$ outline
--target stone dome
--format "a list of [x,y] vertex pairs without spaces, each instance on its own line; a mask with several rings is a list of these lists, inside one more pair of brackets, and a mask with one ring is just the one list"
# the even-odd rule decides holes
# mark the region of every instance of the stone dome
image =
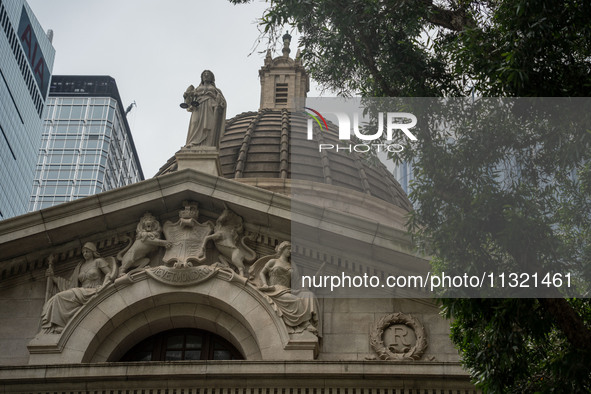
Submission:
[[[322,193],[325,198],[343,201],[341,208],[354,200],[365,207],[368,212],[381,210],[383,200],[405,212],[410,210],[412,206],[400,185],[384,165],[378,162],[370,163],[359,154],[326,150],[319,152],[319,143],[339,145],[338,127],[330,123],[327,131],[315,132],[312,140],[307,140],[307,122],[310,117],[303,111],[305,98],[309,88],[309,77],[298,54],[293,58],[289,57],[291,36],[287,33],[284,38],[283,55],[273,58],[269,50],[259,74],[261,84],[260,107],[259,111],[242,113],[226,121],[225,130],[219,143],[219,160],[221,176],[279,193],[292,194],[294,183],[298,184],[298,191],[306,189]],[[159,170],[156,177],[178,170],[176,154]],[[318,189],[317,184],[329,185]]]
[[[262,109],[258,111],[242,113],[226,121],[225,132],[220,141],[220,164],[223,177],[249,183],[257,179],[289,179],[326,184],[372,196],[401,208],[407,211],[411,209],[411,204],[401,187],[392,174],[380,163],[369,163],[360,154],[329,150],[319,152],[318,143],[338,144],[338,127],[329,122],[329,132],[316,133],[314,140],[307,140],[307,120],[309,116],[303,112],[293,111],[285,109]],[[156,176],[163,175],[177,170],[177,159],[173,156],[158,172]],[[272,189],[264,186],[264,182],[257,182],[255,186]]]

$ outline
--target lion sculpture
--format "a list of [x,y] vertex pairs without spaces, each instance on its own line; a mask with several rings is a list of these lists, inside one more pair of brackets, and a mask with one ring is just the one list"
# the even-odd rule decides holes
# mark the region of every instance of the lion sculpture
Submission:
[[143,215],[138,224],[136,230],[136,238],[132,245],[132,238],[126,237],[129,243],[125,248],[118,253],[117,258],[121,263],[120,276],[125,275],[130,268],[142,269],[151,261],[147,256],[159,247],[164,247],[169,248],[173,245],[170,242],[160,239],[161,231],[161,227],[159,221],[150,213],[148,212]]
[[216,221],[213,234],[207,236],[204,241],[204,247],[208,241],[212,240],[220,254],[220,258],[223,263],[230,263],[237,268],[241,276],[246,276],[249,270],[245,267],[245,263],[252,263],[256,257],[256,253],[249,247],[245,244],[244,240],[249,237],[242,235],[244,231],[243,226],[243,219],[239,216],[227,208],[225,209]]

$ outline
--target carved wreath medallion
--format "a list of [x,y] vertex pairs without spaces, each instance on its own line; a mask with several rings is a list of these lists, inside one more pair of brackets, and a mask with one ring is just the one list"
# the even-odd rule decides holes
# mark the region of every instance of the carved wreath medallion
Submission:
[[[392,360],[396,361],[411,360],[417,360],[421,358],[428,345],[426,336],[423,325],[417,319],[412,316],[401,313],[394,313],[383,317],[375,322],[370,333],[370,344],[381,360]],[[400,344],[395,343],[389,344],[385,343],[385,332],[390,329],[394,330],[393,338],[395,342],[400,339]],[[413,331],[416,338],[414,345],[406,337],[410,335],[409,329]]]

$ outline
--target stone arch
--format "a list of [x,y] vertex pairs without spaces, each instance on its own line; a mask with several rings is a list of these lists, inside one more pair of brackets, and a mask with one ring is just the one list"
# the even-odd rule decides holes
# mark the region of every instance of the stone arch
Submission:
[[216,277],[200,283],[187,286],[172,285],[158,281],[142,272],[134,276],[133,282],[125,278],[120,279],[81,309],[64,330],[53,352],[32,352],[29,364],[49,364],[116,361],[130,348],[141,340],[164,330],[175,328],[198,328],[213,332],[227,339],[242,353],[246,360],[311,360],[317,350],[317,340],[291,338],[283,321],[267,298],[250,284],[240,280]]
[[[230,311],[231,306],[225,305],[214,307],[209,305],[204,297],[188,292],[169,292],[166,297],[158,296],[153,296],[155,306],[139,310],[133,305],[121,311],[122,316],[115,316],[115,320],[122,320],[125,314],[125,322],[117,327],[105,326],[99,331],[89,345],[81,362],[95,362],[118,361],[127,350],[144,339],[157,333],[175,328],[198,328],[215,333],[223,337],[233,344],[247,360],[262,360],[262,355],[256,337],[251,331],[247,322],[236,317],[236,311]],[[169,303],[160,303],[167,298],[171,299]]]

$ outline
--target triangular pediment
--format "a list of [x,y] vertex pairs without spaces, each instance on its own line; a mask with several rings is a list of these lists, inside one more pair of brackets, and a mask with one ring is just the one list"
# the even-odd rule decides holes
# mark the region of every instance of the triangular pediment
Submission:
[[294,234],[308,250],[301,252],[307,255],[323,255],[318,258],[341,268],[348,268],[339,261],[346,256],[338,256],[343,245],[347,245],[346,257],[351,261],[370,261],[374,269],[395,264],[401,271],[426,261],[414,255],[408,236],[403,231],[332,208],[292,199],[288,196],[190,169],[177,172],[67,203],[0,222],[0,265],[4,280],[44,267],[44,259],[50,254],[71,255],[75,249],[79,251],[85,242],[106,242],[107,246],[119,241],[121,235],[128,234],[132,236],[139,219],[147,212],[153,213],[163,224],[166,220],[178,218],[178,212],[184,200],[198,202],[200,215],[205,220],[215,220],[226,207],[243,218],[246,231],[261,237],[271,248],[282,240],[287,240]]
[[[60,252],[72,248],[81,247],[85,242],[129,232],[134,230],[140,217],[146,212],[150,212],[163,220],[176,216],[184,201],[190,200],[198,203],[201,214],[209,218],[217,217],[224,208],[224,203],[252,226],[268,226],[272,223],[279,235],[289,236],[290,203],[288,197],[214,176],[188,169],[177,173],[147,180],[142,182],[17,217],[0,222],[0,266],[5,269],[27,256],[26,260],[30,263],[51,253]],[[268,212],[270,206],[274,206],[274,215],[260,215]]]

